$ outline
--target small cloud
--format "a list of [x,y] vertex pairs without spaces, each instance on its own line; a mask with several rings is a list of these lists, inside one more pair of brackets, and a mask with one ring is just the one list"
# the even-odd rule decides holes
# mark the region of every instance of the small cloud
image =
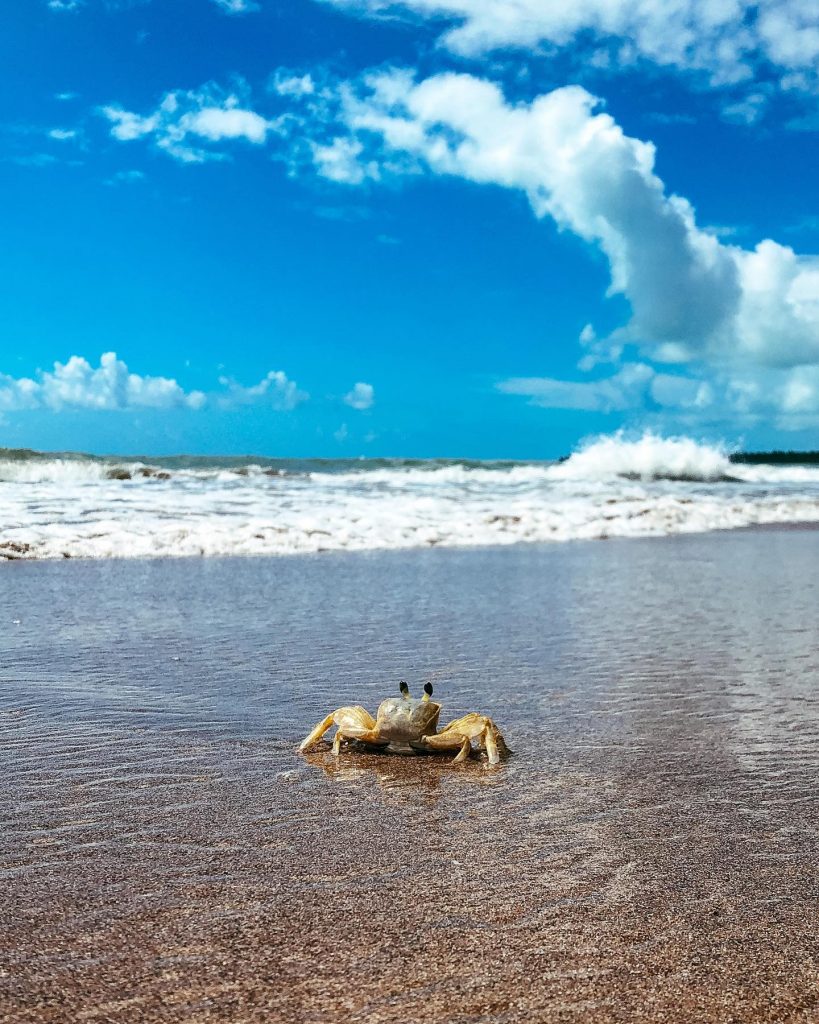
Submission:
[[33,154],[22,155],[10,158],[11,162],[24,167],[29,167],[42,168],[50,166],[58,162],[56,157],[48,153],[35,153]]
[[646,364],[626,364],[618,373],[610,377],[595,381],[567,381],[548,378],[514,378],[499,382],[495,387],[503,393],[529,397],[530,404],[552,409],[570,409],[600,412],[622,411],[644,405],[647,392],[656,373]]
[[326,220],[353,223],[370,219],[372,218],[372,211],[366,207],[350,205],[340,206],[331,206],[324,205],[312,207],[312,213],[316,216]]
[[344,396],[343,401],[352,408],[361,411],[371,408],[374,403],[374,389],[372,385],[364,382],[357,382],[354,386],[351,391]]
[[260,10],[260,5],[252,0],[214,0],[212,1],[227,14],[235,15],[255,12]]
[[308,72],[300,76],[278,71],[271,77],[269,85],[270,91],[282,96],[298,98],[313,95],[317,89],[312,77]]
[[269,121],[247,106],[247,87],[238,81],[237,91],[227,92],[212,84],[197,90],[171,92],[166,94],[155,111],[147,115],[141,115],[112,104],[101,107],[98,112],[111,123],[111,135],[120,142],[130,142],[146,137],[152,138],[156,145],[174,158],[186,163],[201,163],[207,160],[226,159],[225,154],[203,145],[240,140],[257,145],[265,144],[269,132],[279,129],[278,121]]
[[819,130],[819,113],[813,112],[791,119],[785,123],[785,127],[792,131],[797,131],[814,132]]
[[712,225],[703,225],[702,231],[720,238],[735,238],[747,234],[748,230],[746,226],[738,225]]
[[756,92],[749,95],[737,102],[722,107],[722,115],[727,121],[737,124],[752,125],[758,122],[764,112],[769,97],[761,92]]
[[132,169],[134,170],[122,170],[117,172],[104,182],[107,185],[134,184],[144,181],[146,177],[143,171]]
[[49,131],[47,136],[50,138],[57,141],[69,141],[75,139],[78,134],[76,130],[55,128]]
[[77,10],[83,6],[84,0],[47,0],[47,5],[49,9],[62,12],[71,12]]
[[100,113],[112,123],[111,134],[119,141],[132,141],[153,132],[158,127],[159,119],[157,115],[142,117],[115,105],[102,107]]
[[313,157],[318,173],[322,176],[334,182],[353,185],[362,183],[366,178],[379,178],[378,166],[372,161],[362,163],[359,159],[365,150],[363,144],[357,140],[347,136],[339,136],[326,145],[312,144]]
[[259,383],[249,386],[243,386],[231,378],[221,377],[218,382],[226,389],[226,393],[219,399],[220,404],[225,408],[240,405],[267,404],[278,410],[289,411],[310,397],[307,393],[299,390],[295,382],[290,380],[283,371],[270,371]]
[[652,123],[666,125],[696,125],[697,119],[694,115],[685,113],[675,113],[653,112],[645,115],[645,121]]
[[61,102],[66,102],[74,100],[78,98],[78,94],[75,92],[67,91],[54,94],[54,99]]
[[811,214],[803,217],[795,223],[785,228],[786,231],[794,234],[819,232],[819,215]]
[[348,436],[348,429],[346,423],[343,423],[338,430],[334,432],[334,439],[340,443],[346,440]]

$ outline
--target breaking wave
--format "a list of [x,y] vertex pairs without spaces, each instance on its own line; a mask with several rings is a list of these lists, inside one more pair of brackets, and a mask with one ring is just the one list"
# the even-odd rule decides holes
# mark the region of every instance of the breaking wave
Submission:
[[665,438],[649,433],[636,440],[625,440],[621,435],[599,438],[568,458],[556,472],[564,479],[608,479],[612,477],[644,481],[663,480],[690,482],[714,482],[733,481],[738,478],[727,451],[721,447],[699,443],[689,438]]
[[189,457],[127,459],[0,449],[0,558],[127,557],[252,554],[267,555],[336,550],[508,544],[616,537],[663,535],[766,524],[819,521],[819,463],[815,457],[778,456],[766,462],[684,437],[668,438],[647,434],[633,440],[620,435],[594,439],[560,462],[483,462],[456,460],[295,460]]

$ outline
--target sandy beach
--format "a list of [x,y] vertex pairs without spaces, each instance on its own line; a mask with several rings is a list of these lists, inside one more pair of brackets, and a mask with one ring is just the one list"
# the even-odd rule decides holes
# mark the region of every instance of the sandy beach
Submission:
[[[817,626],[819,531],[751,531],[544,546],[255,558],[12,563],[0,567],[0,1021],[34,1022],[517,1021],[809,1022],[819,1015],[819,942],[816,929],[819,731]],[[294,752],[299,740],[325,713],[346,702],[374,708],[404,678],[415,691],[432,678],[445,720],[469,710],[492,714],[516,755],[496,771],[476,760],[456,769],[440,758]]]

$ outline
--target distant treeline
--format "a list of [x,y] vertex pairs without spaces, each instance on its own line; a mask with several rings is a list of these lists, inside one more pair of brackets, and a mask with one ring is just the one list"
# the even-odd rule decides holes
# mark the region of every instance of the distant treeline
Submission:
[[767,464],[771,465],[784,464],[819,465],[819,451],[802,452],[798,451],[784,451],[776,450],[765,452],[749,452],[737,453],[730,455],[730,461],[734,463],[749,464]]

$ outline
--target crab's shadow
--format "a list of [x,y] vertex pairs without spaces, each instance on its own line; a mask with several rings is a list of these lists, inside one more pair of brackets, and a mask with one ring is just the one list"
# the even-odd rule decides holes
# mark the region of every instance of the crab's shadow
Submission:
[[465,786],[494,786],[502,783],[507,769],[504,763],[492,766],[484,759],[473,757],[461,764],[453,764],[451,756],[378,752],[351,744],[338,756],[332,754],[328,743],[324,750],[316,749],[300,755],[308,766],[322,772],[337,785],[360,787],[374,782],[380,795],[389,803],[411,801],[434,805],[445,791],[456,791]]

